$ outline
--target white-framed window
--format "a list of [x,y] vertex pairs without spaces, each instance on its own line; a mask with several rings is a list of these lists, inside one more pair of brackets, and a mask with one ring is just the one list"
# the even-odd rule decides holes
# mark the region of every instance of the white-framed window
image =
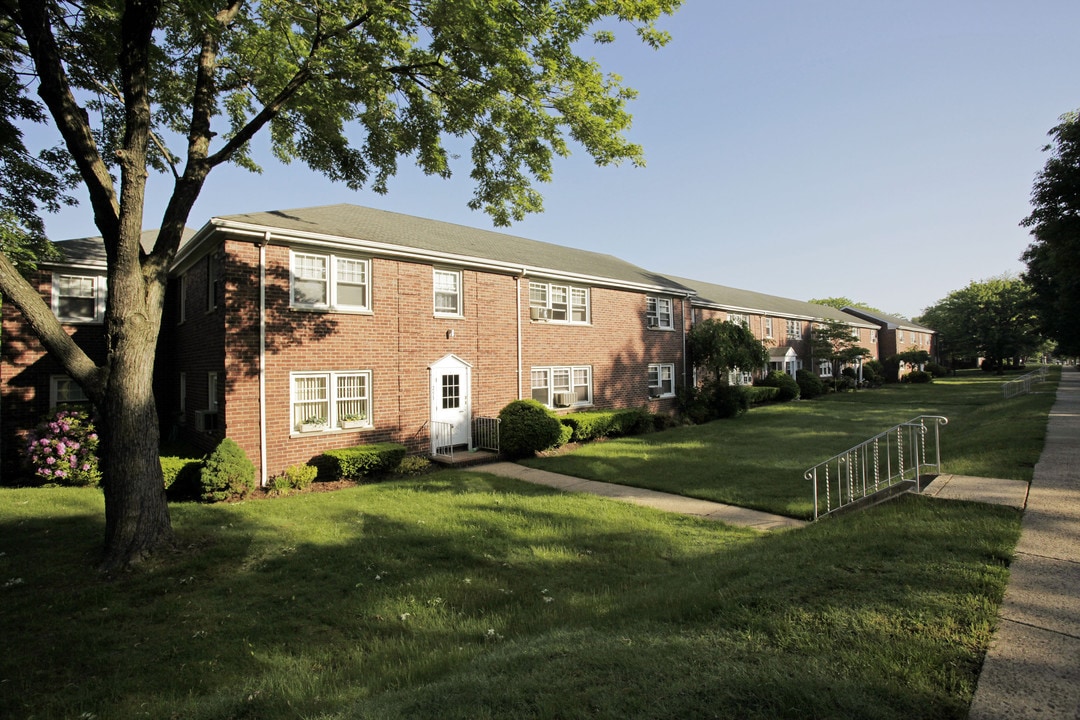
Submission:
[[675,395],[675,377],[674,364],[666,363],[656,363],[648,365],[648,388],[650,397],[671,397]]
[[186,321],[187,299],[188,278],[186,274],[179,276],[177,281],[178,287],[178,324],[182,324]]
[[370,427],[372,423],[371,390],[371,371],[345,371],[341,372],[297,372],[290,375],[291,394],[290,405],[291,426],[294,432],[326,431],[347,427]]
[[222,282],[220,261],[214,252],[206,256],[206,274],[207,280],[206,289],[207,293],[206,298],[206,311],[210,312],[216,309],[222,298]]
[[802,331],[801,322],[797,320],[787,320],[786,325],[786,333],[788,339],[802,339]]
[[434,311],[436,315],[442,315],[458,317],[462,315],[461,295],[462,291],[462,272],[435,268],[433,273]]
[[772,318],[766,317],[763,319],[764,329],[764,338],[773,338],[773,331]]
[[745,314],[732,313],[728,313],[728,321],[734,324],[744,326],[749,328],[749,316]]
[[897,335],[898,343],[902,343],[905,341],[904,338],[904,332],[901,328],[897,330]]
[[54,408],[58,405],[75,404],[84,404],[89,403],[89,399],[85,394],[81,386],[67,375],[51,375],[50,380],[50,393],[49,398],[50,408]]
[[549,407],[565,407],[587,405],[592,403],[591,376],[591,366],[557,366],[553,367],[531,368],[531,397]]
[[99,323],[104,321],[106,294],[106,279],[102,276],[71,275],[54,273],[52,277],[52,307],[55,315],[61,322],[76,323]]
[[832,363],[828,361],[821,361],[819,364],[818,375],[822,377],[831,377],[833,373],[832,372]]
[[647,301],[646,317],[648,326],[663,329],[671,329],[673,326],[673,313],[672,308],[673,304],[670,298],[647,296]]
[[529,282],[530,319],[572,323],[589,323],[589,290],[585,288],[549,283]]
[[857,341],[860,339],[860,332],[859,328],[855,327],[852,327],[851,330],[852,337]]
[[364,259],[341,257],[330,254],[318,254],[293,251],[290,256],[291,277],[290,282],[291,305],[298,308],[327,310],[366,311],[370,310],[369,260]]
[[870,329],[870,343],[872,344],[876,344],[877,342],[877,331],[872,329],[871,331]]

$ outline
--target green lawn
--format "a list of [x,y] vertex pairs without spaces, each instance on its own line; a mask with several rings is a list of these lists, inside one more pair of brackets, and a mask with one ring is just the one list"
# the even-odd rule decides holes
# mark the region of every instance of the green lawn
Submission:
[[101,493],[92,489],[0,489],[0,572],[4,653],[0,654],[0,717],[9,718],[573,718],[740,717],[964,718],[1007,579],[1007,562],[1019,532],[1017,511],[914,497],[802,530],[765,535],[581,495],[570,495],[473,472],[445,471],[413,480],[398,480],[341,491],[234,504],[173,506],[173,519],[184,549],[136,572],[107,580],[92,570],[103,532]]
[[[391,480],[346,490],[228,504],[171,506],[180,549],[130,573],[107,579],[94,570],[103,537],[103,500],[98,489],[0,489],[0,718],[344,719],[361,718],[965,718],[1005,586],[1021,515],[1013,509],[912,497],[794,531],[766,534],[467,471],[442,471],[418,478]],[[666,477],[666,489],[735,492],[746,506],[798,508],[797,484],[784,478],[868,432],[921,413],[944,413],[947,470],[1027,478],[1041,442],[1050,395],[998,402],[998,380],[978,375],[932,386],[893,388],[754,410],[746,418],[590,446],[542,464],[551,467],[579,465],[624,481]]]
[[1002,378],[977,371],[923,385],[892,385],[879,389],[832,395],[821,399],[757,407],[740,418],[672,429],[664,432],[587,444],[561,455],[525,461],[527,465],[579,477],[637,486],[809,519],[813,513],[813,487],[803,476],[806,469],[896,424],[920,415],[944,415],[950,423],[941,429],[943,471],[955,474],[1029,480],[1042,447],[1048,411],[1053,402],[1059,369],[1034,394],[1003,401],[1001,394]]

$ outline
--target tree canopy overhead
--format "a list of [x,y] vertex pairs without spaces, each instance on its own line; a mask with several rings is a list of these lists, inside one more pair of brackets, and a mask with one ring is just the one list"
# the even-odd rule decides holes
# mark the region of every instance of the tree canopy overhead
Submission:
[[[66,333],[36,289],[21,278],[8,255],[0,253],[0,291],[21,311],[44,345],[93,401],[101,418],[106,501],[106,567],[133,562],[172,540],[159,466],[152,373],[167,273],[191,210],[210,171],[227,162],[255,170],[250,140],[265,131],[275,155],[283,161],[300,160],[335,181],[383,192],[403,157],[430,174],[447,177],[456,169],[451,147],[469,149],[465,165],[476,188],[470,204],[503,225],[543,207],[535,184],[551,180],[553,160],[577,143],[599,163],[643,162],[642,149],[624,137],[631,119],[626,106],[635,93],[581,52],[589,40],[611,43],[617,28],[631,28],[644,43],[657,48],[669,39],[655,22],[678,7],[682,0],[267,0],[101,1],[0,0],[0,135],[5,142],[0,179],[0,207],[11,228],[0,235],[2,249],[21,248],[40,226],[40,213],[66,201],[76,176],[102,236],[108,260],[105,333],[109,351],[104,364],[95,364]],[[144,199],[150,170],[168,174],[173,190],[163,216],[144,222]],[[47,121],[60,134],[61,148],[35,155],[25,145],[21,123]],[[160,228],[153,250],[144,253],[139,242],[144,225]]]
[[1050,131],[1052,142],[1043,148],[1052,154],[1044,168],[1036,177],[1032,192],[1032,213],[1020,223],[1029,228],[1034,239],[1023,255],[1027,268],[1024,278],[1033,291],[1041,325],[1047,335],[1057,342],[1059,352],[1069,355],[1080,355],[1080,234],[1080,111],[1062,115],[1059,124]]

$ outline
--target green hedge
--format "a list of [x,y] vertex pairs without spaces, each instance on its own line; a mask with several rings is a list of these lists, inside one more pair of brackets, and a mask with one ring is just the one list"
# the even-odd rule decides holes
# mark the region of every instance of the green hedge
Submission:
[[578,442],[590,441],[600,438],[639,434],[653,428],[654,422],[652,414],[642,409],[622,409],[624,410],[594,411],[572,413],[559,417],[561,422],[572,429],[571,441]]
[[356,446],[348,448],[329,450],[316,459],[315,463],[319,470],[320,479],[329,480],[337,480],[344,479],[355,480],[374,474],[392,471],[397,468],[406,454],[406,447],[397,443],[383,442]]
[[159,458],[164,479],[164,487],[170,495],[175,494],[179,496],[197,496],[203,460],[198,458],[163,456]]
[[743,390],[747,397],[751,405],[761,404],[778,400],[781,391],[781,387],[765,386],[743,386]]
[[526,398],[508,403],[499,413],[500,423],[499,433],[500,447],[503,454],[512,459],[531,457],[537,452],[556,447],[565,441],[567,434],[565,428],[551,410],[532,398]]

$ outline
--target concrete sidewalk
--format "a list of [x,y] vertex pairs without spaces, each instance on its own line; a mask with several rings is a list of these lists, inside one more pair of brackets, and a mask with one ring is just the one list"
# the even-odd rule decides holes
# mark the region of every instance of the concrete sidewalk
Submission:
[[507,462],[475,466],[474,470],[542,485],[566,491],[594,494],[629,503],[667,511],[697,516],[738,526],[767,530],[802,527],[807,523],[796,519],[733,506],[645,489],[604,482],[588,480],[545,471]]
[[1050,416],[1045,446],[1035,469],[1005,598],[999,612],[999,622],[984,664],[970,711],[969,720],[995,720],[1031,718],[1046,720],[1077,720],[1080,716],[1080,373],[1074,368],[1065,368]]

